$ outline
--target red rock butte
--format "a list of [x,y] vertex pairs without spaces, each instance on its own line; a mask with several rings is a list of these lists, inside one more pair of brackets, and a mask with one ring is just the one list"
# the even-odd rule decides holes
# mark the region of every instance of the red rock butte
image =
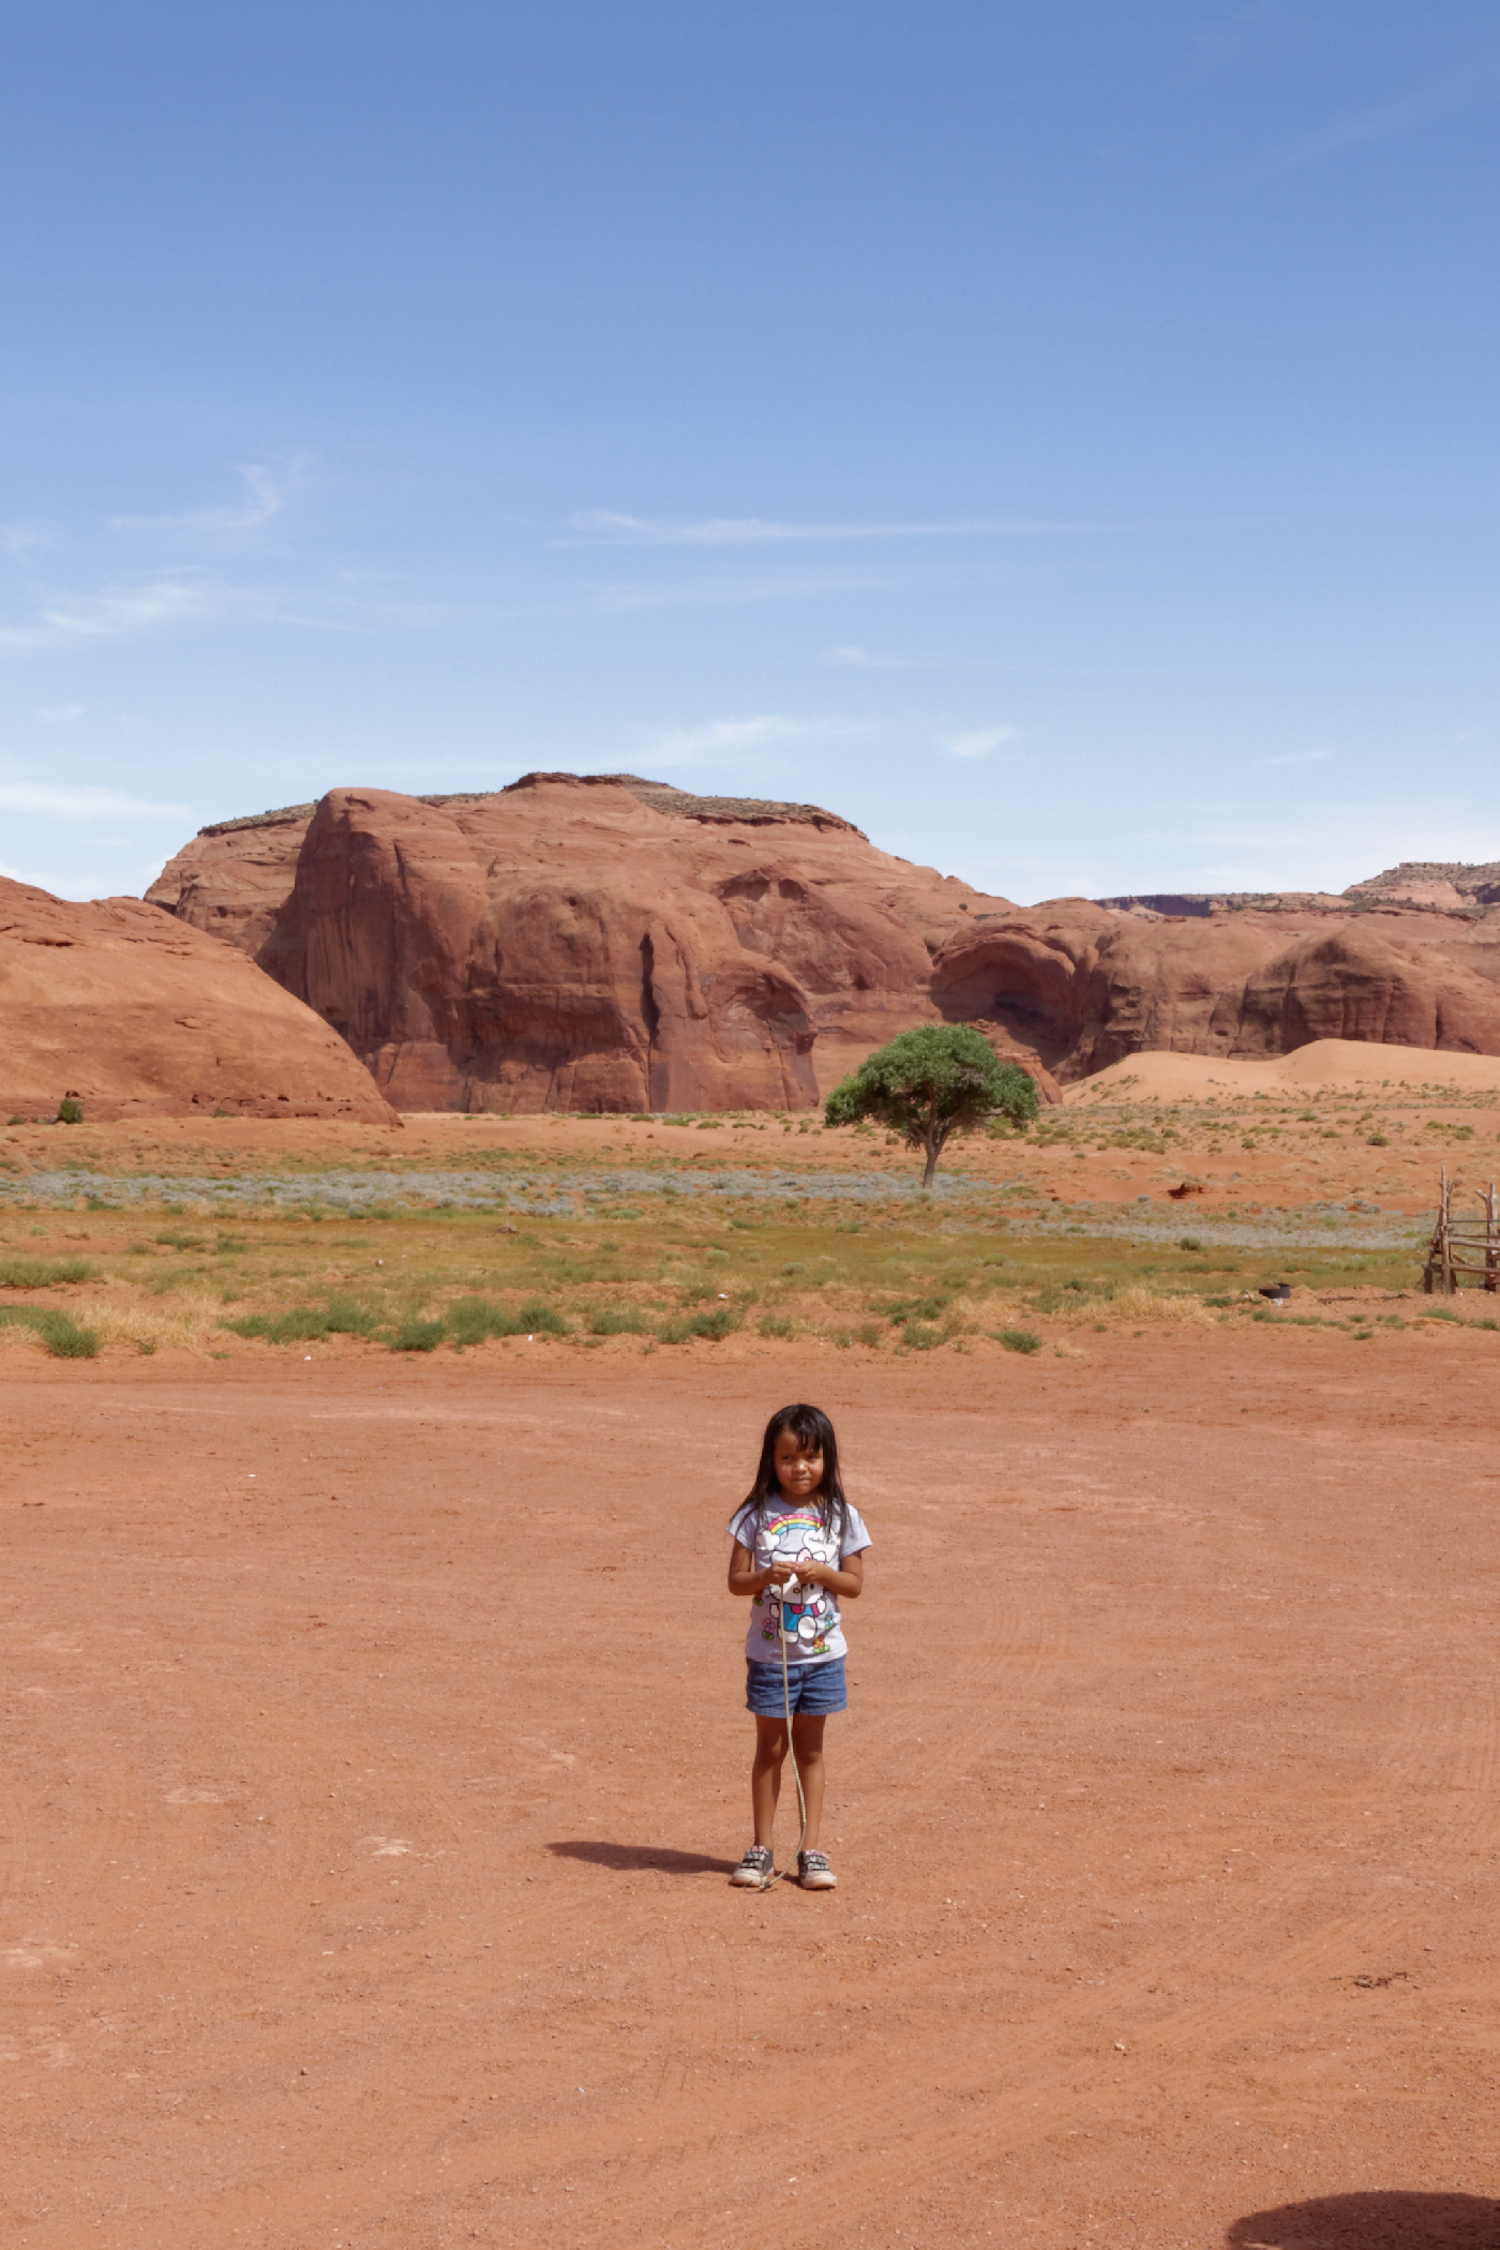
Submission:
[[245,1117],[336,1118],[391,1125],[400,1122],[346,1046],[313,1012],[231,949],[130,897],[78,904],[10,880],[0,880],[0,1115],[55,1118],[64,1095],[77,1096],[89,1121],[226,1112]]
[[208,826],[170,862],[147,896],[180,920],[236,946],[336,1030],[397,1109],[633,1111],[810,1107],[877,1045],[914,1023],[969,1022],[1036,1074],[1046,1093],[1145,1049],[1230,1057],[1279,1055],[1320,1037],[1500,1055],[1500,919],[1469,897],[1459,912],[1393,902],[1381,890],[1335,898],[1275,898],[1234,913],[1141,914],[1078,898],[1025,908],[881,851],[848,821],[815,806],[700,796],[633,776],[530,775],[498,792],[425,798],[346,787],[309,804]]

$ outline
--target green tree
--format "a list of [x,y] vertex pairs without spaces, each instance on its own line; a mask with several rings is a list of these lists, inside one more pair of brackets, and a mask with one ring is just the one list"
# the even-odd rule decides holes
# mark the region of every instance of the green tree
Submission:
[[856,1073],[831,1091],[824,1106],[828,1126],[850,1125],[871,1118],[926,1155],[923,1189],[930,1187],[941,1152],[951,1136],[977,1131],[999,1116],[1022,1128],[1038,1115],[1037,1089],[1032,1078],[1015,1064],[1001,1060],[980,1033],[968,1026],[925,1026],[901,1034],[867,1058]]

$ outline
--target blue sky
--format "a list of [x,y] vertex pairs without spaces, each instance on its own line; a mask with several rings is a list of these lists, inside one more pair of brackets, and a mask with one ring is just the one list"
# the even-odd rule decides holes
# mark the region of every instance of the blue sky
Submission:
[[1500,699],[1495,630],[1499,19],[1492,0],[1319,0],[1258,4],[792,0],[357,0],[48,0],[0,34],[0,869],[73,897],[138,890],[198,824],[360,782],[413,791],[498,786],[529,769],[632,770],[700,790],[809,798],[841,810],[883,846],[1021,900],[1132,888],[1344,884],[1401,857],[1500,857]]

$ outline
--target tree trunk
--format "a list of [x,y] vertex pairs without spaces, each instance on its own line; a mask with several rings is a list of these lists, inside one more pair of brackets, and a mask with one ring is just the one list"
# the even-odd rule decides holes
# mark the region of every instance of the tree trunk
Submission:
[[925,1170],[921,1185],[923,1190],[930,1190],[941,1150],[941,1142],[929,1140],[927,1144]]

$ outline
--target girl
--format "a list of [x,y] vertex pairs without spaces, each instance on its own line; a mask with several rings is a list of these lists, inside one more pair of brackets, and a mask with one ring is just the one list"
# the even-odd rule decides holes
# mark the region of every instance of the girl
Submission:
[[[858,1598],[863,1584],[863,1552],[872,1544],[862,1519],[845,1498],[839,1472],[836,1436],[828,1417],[812,1405],[794,1404],[777,1411],[767,1424],[754,1486],[728,1527],[733,1543],[728,1590],[753,1602],[747,1645],[747,1707],[755,1717],[757,1738],[751,1780],[755,1840],[731,1878],[735,1886],[765,1889],[773,1879],[772,1833],[788,1741],[787,1710],[791,1712],[790,1744],[805,1803],[805,1830],[799,1855],[799,1880],[806,1889],[832,1889],[837,1880],[818,1844],[824,1790],[823,1735],[827,1715],[847,1709],[844,1638],[837,1601]],[[789,1596],[782,1591],[794,1577],[797,1585]]]

